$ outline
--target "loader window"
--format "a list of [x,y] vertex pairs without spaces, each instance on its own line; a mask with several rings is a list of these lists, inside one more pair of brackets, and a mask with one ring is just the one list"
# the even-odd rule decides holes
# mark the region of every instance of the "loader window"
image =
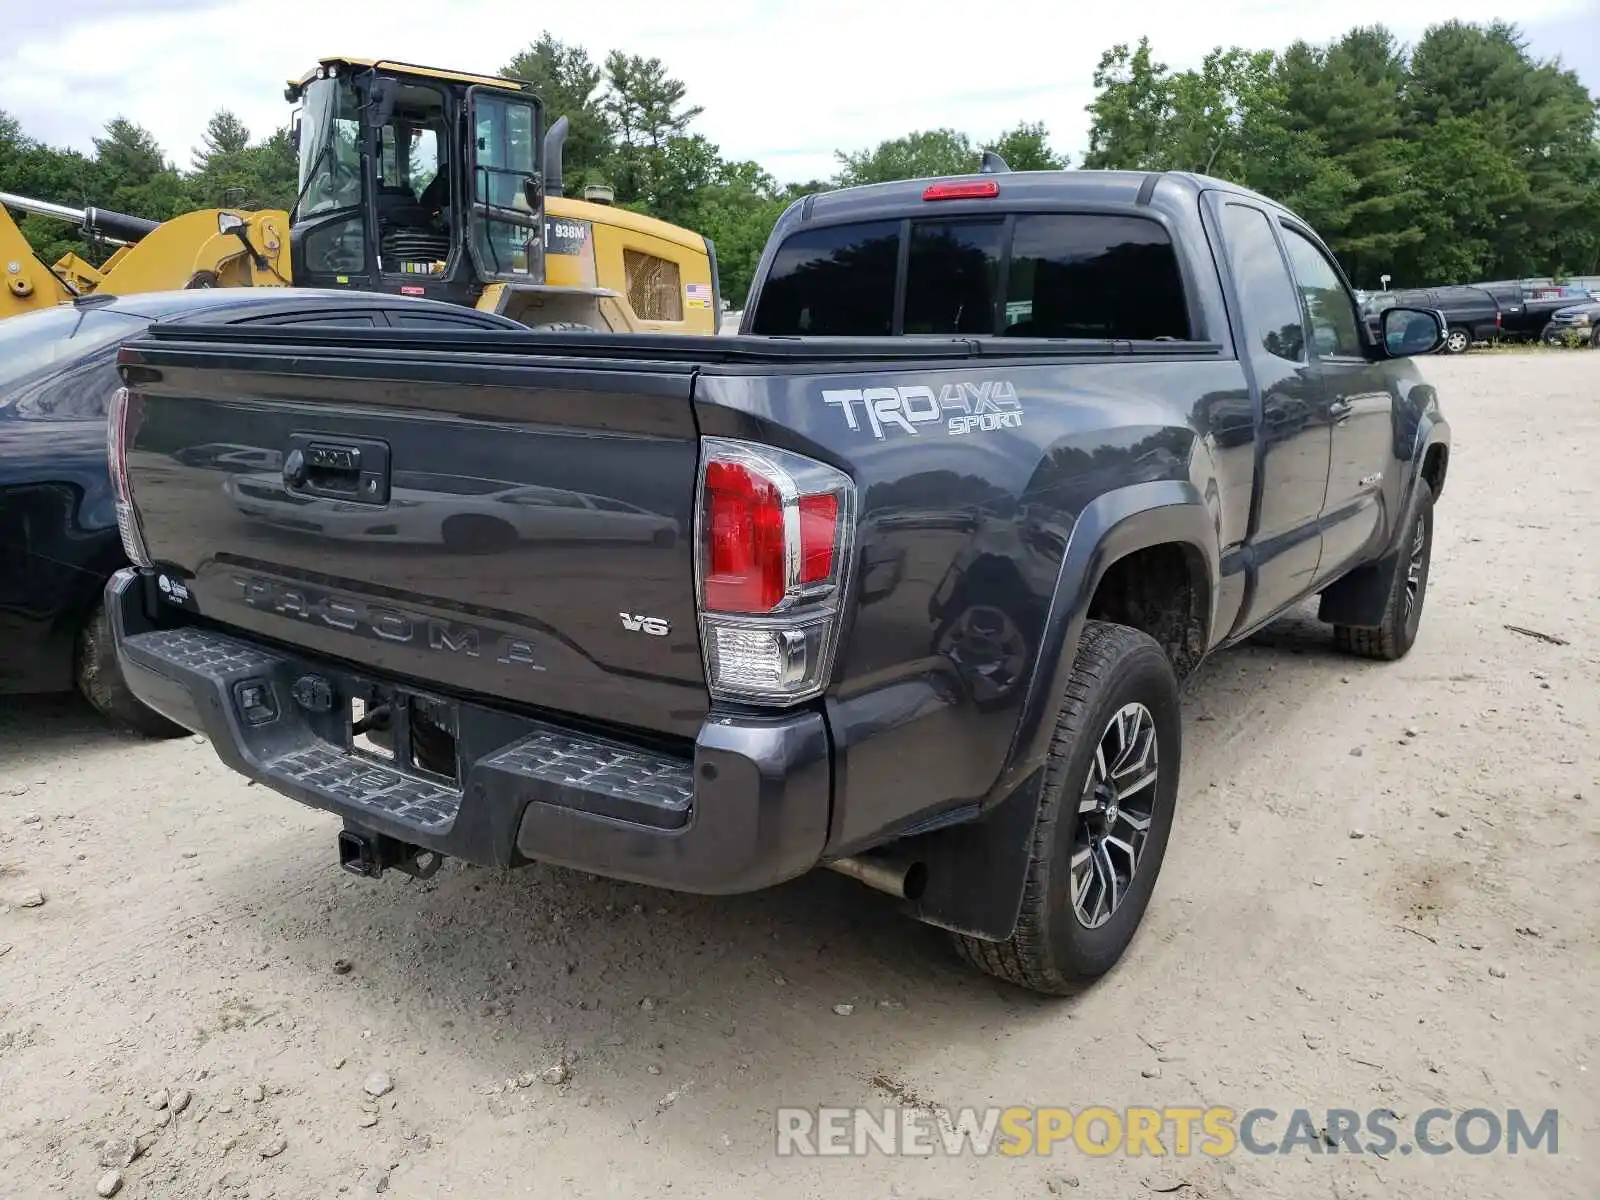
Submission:
[[303,195],[296,219],[361,204],[360,132],[357,99],[348,84],[331,78],[313,82],[305,89],[299,156],[299,185]]
[[452,248],[449,169],[445,149],[447,137],[443,94],[434,88],[409,84],[400,88],[392,119],[378,131],[378,177],[375,201],[382,266],[386,274],[437,276],[446,272]]

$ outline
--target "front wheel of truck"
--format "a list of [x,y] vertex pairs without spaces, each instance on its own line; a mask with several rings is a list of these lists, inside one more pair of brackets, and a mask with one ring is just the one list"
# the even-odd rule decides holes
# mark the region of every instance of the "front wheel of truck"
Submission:
[[1433,529],[1433,495],[1426,479],[1417,479],[1410,509],[1400,530],[1380,624],[1375,627],[1334,625],[1335,645],[1344,652],[1372,659],[1395,661],[1405,656],[1413,646],[1419,630],[1430,570]]
[[1163,860],[1175,810],[1181,752],[1181,724],[1176,676],[1159,643],[1137,629],[1101,622],[1087,622],[1052,738],[1019,919],[1011,937],[1001,943],[955,934],[957,953],[979,969],[1037,992],[1069,995],[1095,982],[1121,958],[1141,922]]

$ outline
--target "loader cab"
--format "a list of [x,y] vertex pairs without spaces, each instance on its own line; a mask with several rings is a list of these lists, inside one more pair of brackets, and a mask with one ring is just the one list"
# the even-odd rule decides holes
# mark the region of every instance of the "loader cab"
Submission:
[[536,285],[544,282],[541,164],[542,113],[539,100],[518,82],[379,61],[329,59],[287,89],[288,99],[301,105],[296,135],[300,188],[291,221],[292,270],[296,285],[396,292],[473,305],[493,283]]

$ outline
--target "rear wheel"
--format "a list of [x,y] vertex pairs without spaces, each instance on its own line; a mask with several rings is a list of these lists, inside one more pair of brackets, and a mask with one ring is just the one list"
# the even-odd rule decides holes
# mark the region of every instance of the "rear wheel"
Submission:
[[1150,636],[1125,626],[1089,621],[1085,629],[1053,737],[1019,920],[1011,937],[1002,943],[954,934],[958,954],[980,969],[1034,991],[1068,995],[1096,981],[1122,957],[1144,915],[1163,860],[1175,810],[1181,752],[1181,728],[1176,677],[1163,650]]
[[1461,354],[1471,347],[1472,341],[1470,333],[1464,326],[1451,326],[1447,331],[1443,346],[1443,352],[1450,354]]
[[583,332],[596,333],[600,331],[590,325],[574,322],[551,322],[529,326],[531,331],[540,332]]
[[149,708],[137,699],[128,687],[115,654],[114,638],[109,616],[102,603],[98,603],[80,633],[76,652],[75,679],[77,689],[100,714],[118,726],[149,738],[169,738],[187,735],[189,731]]

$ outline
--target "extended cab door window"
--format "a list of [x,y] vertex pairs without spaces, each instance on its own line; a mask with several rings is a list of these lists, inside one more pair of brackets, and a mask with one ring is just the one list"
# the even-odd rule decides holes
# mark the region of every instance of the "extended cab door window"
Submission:
[[777,253],[760,294],[751,329],[755,334],[785,336],[800,335],[887,336],[892,334],[901,222],[893,220],[801,230],[787,239]]

